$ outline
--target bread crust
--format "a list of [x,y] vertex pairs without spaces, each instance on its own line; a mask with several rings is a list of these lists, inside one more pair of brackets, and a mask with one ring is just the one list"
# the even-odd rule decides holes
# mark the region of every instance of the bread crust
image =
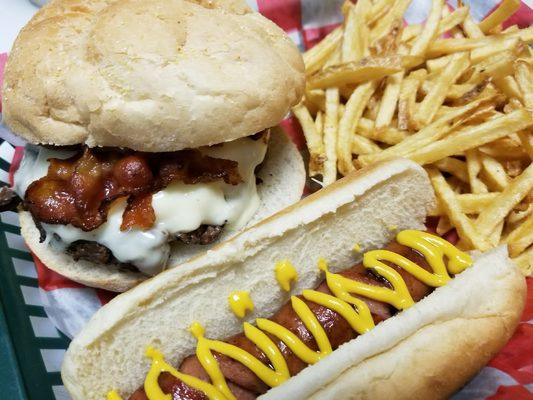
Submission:
[[3,89],[3,119],[13,131],[32,143],[61,145],[84,144],[91,146],[125,147],[140,151],[158,152],[178,150],[225,142],[253,134],[276,125],[301,98],[304,87],[304,65],[298,50],[285,33],[273,23],[248,7],[243,0],[92,0],[88,2],[73,0],[54,0],[39,11],[20,33],[12,49],[6,68]]
[[[273,128],[266,157],[262,167],[257,176],[263,181],[258,187],[258,191],[261,201],[260,207],[247,226],[251,225],[298,201],[301,197],[305,185],[306,173],[302,158],[298,150],[294,144],[280,128]],[[33,253],[48,267],[58,273],[74,281],[87,286],[99,288],[117,292],[125,292],[148,278],[147,276],[137,271],[133,271],[120,266],[111,264],[103,265],[84,260],[75,261],[69,254],[51,248],[48,244],[39,242],[40,234],[29,212],[21,211],[19,215],[22,236]],[[170,265],[176,265],[187,260],[196,254],[203,252],[215,246],[216,242],[208,246],[177,244],[173,246],[170,258]],[[229,239],[238,232],[225,230],[217,242]]]
[[63,382],[74,399],[101,399],[110,388],[116,388],[123,397],[133,392],[143,381],[150,364],[144,355],[145,346],[153,345],[163,352],[170,363],[178,365],[185,356],[194,353],[195,343],[188,329],[193,320],[201,321],[206,328],[208,337],[222,339],[241,332],[242,322],[233,315],[226,303],[230,292],[237,289],[249,291],[254,303],[254,311],[245,318],[250,323],[256,318],[274,314],[287,300],[289,295],[280,288],[274,277],[274,266],[276,261],[289,258],[298,271],[299,278],[291,293],[317,285],[322,278],[315,262],[320,257],[327,257],[333,272],[361,259],[352,250],[354,243],[358,243],[363,251],[384,246],[394,236],[389,226],[396,225],[398,229],[421,229],[426,215],[434,206],[434,198],[427,175],[421,167],[409,160],[393,160],[359,171],[250,228],[246,231],[177,267],[144,282],[128,292],[114,299],[94,316],[83,331],[73,340],[66,355],[62,369]]

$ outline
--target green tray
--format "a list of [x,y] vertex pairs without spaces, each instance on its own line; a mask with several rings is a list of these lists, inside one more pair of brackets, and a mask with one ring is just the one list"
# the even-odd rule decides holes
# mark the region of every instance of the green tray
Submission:
[[[8,400],[24,399],[37,400],[66,400],[70,398],[62,385],[60,374],[60,361],[69,343],[69,339],[55,328],[52,322],[46,315],[38,286],[37,275],[31,256],[20,235],[17,215],[12,212],[0,213],[0,298],[2,306],[0,312],[0,398]],[[8,143],[0,139],[0,181],[6,182],[14,148]]]

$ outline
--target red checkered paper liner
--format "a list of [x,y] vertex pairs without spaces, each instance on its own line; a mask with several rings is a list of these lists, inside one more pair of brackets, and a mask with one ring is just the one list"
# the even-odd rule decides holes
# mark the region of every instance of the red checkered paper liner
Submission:
[[[520,323],[514,336],[502,351],[467,385],[452,398],[456,400],[485,399],[515,399],[520,400],[533,399],[533,278],[528,278],[528,301]],[[37,257],[33,256],[38,276],[41,295],[48,316],[62,332],[71,337],[77,333],[91,316],[104,304],[114,297],[114,293],[86,287],[70,280],[48,269]],[[311,48],[342,21],[340,8],[344,0],[246,0],[249,5],[273,21],[286,31],[302,51]],[[413,0],[405,15],[405,22],[409,24],[424,22],[431,5],[431,0]],[[533,20],[533,0],[522,1],[521,8],[503,25],[508,26],[515,24],[521,27],[529,27]],[[480,20],[500,4],[498,0],[472,0],[463,2],[469,4],[474,18]],[[291,118],[282,122],[283,128],[300,148],[305,147],[305,141],[298,123]],[[11,165],[10,178],[12,184],[13,175],[22,157],[23,147],[16,147]],[[20,143],[6,128],[0,126],[0,136],[15,145]],[[2,82],[4,66],[7,59],[7,54],[0,54],[0,88]],[[451,11],[457,6],[457,1],[449,0],[448,5]],[[453,231],[446,238],[456,242],[456,236]],[[428,228],[434,226],[435,221],[428,221]]]

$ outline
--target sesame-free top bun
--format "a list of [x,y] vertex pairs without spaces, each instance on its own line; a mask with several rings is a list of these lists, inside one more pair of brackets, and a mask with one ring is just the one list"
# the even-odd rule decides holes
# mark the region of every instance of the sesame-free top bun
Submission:
[[20,33],[12,49],[6,68],[3,92],[3,115],[5,123],[15,132],[30,142],[41,144],[128,147],[135,150],[155,152],[174,151],[219,143],[250,135],[276,125],[301,98],[304,86],[304,66],[297,48],[283,31],[270,21],[249,8],[243,0],[53,0],[38,12]]

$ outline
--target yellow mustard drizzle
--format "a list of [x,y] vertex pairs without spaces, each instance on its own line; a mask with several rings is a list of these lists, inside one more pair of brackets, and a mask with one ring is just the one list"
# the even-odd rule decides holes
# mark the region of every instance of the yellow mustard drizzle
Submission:
[[196,352],[198,359],[210,377],[213,384],[227,399],[236,399],[227,385],[225,378],[220,369],[216,360],[210,351],[215,351],[236,360],[250,369],[264,382],[271,387],[277,386],[282,383],[290,377],[286,361],[277,347],[268,336],[252,325],[248,323],[244,323],[244,330],[245,336],[255,344],[266,354],[275,369],[271,369],[249,353],[239,347],[220,341],[207,339],[204,335],[204,329],[199,323],[195,322],[191,326],[190,330],[196,338],[198,342]]
[[360,253],[362,249],[361,248],[360,244],[358,243],[356,243],[353,247],[353,251],[357,253]]
[[313,364],[332,352],[331,344],[324,330],[310,309],[302,300],[295,296],[291,296],[291,301],[292,307],[307,329],[314,337],[319,348],[318,352],[313,351],[307,346],[293,333],[281,325],[267,319],[257,319],[256,322],[258,328],[269,333],[284,342],[291,351],[301,359],[309,364]]
[[276,263],[275,268],[275,275],[278,282],[282,289],[288,292],[291,288],[291,283],[296,281],[298,278],[298,274],[295,268],[291,263],[291,262],[287,260],[283,260]]
[[[311,301],[311,299],[306,297],[311,295],[317,303],[329,308],[327,303],[338,308],[339,312],[350,324],[354,330],[361,334],[370,331],[375,325],[371,313],[366,303],[362,300],[349,294],[351,289],[358,289],[351,284],[357,282],[340,275],[329,272],[327,263],[324,259],[320,259],[318,265],[320,270],[325,271],[327,285],[334,296],[314,291],[307,291],[303,294],[305,298]],[[338,305],[333,305],[333,299],[337,299]],[[332,310],[337,311],[333,307]],[[355,309],[351,306],[355,306]]]
[[158,378],[162,372],[167,372],[169,373],[187,385],[203,392],[212,400],[225,400],[226,398],[215,386],[190,375],[182,373],[178,371],[164,360],[163,354],[152,347],[148,347],[146,351],[146,356],[152,359],[152,364],[144,383],[145,393],[150,400],[172,400],[172,396],[163,392],[158,383]]
[[[446,281],[450,279],[447,271],[455,275],[460,273],[473,264],[473,261],[470,255],[462,251],[447,241],[438,236],[430,234],[426,232],[414,230],[403,230],[396,237],[397,242],[405,246],[410,247],[420,252],[426,259],[437,276],[446,276]],[[443,255],[448,258],[448,263],[445,267]],[[427,284],[426,280],[418,278]]]
[[107,400],[122,400],[121,396],[114,390],[113,390],[109,392],[108,392],[107,396]]
[[[433,287],[438,287],[445,284],[451,279],[449,273],[458,274],[472,264],[471,257],[440,237],[422,231],[406,230],[397,234],[396,239],[398,243],[415,249],[424,256],[432,271],[428,271],[402,256],[387,250],[376,250],[365,253],[363,259],[363,265],[391,283],[392,289],[367,284],[347,278],[339,274],[331,273],[325,260],[320,258],[318,266],[325,274],[327,284],[333,295],[311,290],[304,290],[302,295],[304,299],[331,309],[341,315],[355,331],[363,335],[375,326],[371,313],[366,303],[355,295],[388,303],[400,310],[413,306],[414,302],[400,274],[393,268],[382,261],[390,262],[408,272],[427,285]],[[244,335],[264,353],[269,360],[272,369],[241,348],[221,341],[208,339],[204,337],[204,328],[197,322],[192,324],[190,330],[198,341],[196,352],[198,359],[209,376],[212,384],[207,383],[189,375],[180,373],[164,361],[162,354],[150,347],[147,351],[147,356],[152,358],[152,365],[144,384],[146,394],[150,400],[170,400],[170,395],[165,395],[158,386],[157,380],[161,372],[168,372],[192,388],[202,391],[211,399],[235,399],[226,382],[212,351],[225,355],[244,365],[270,387],[278,386],[291,377],[285,360],[279,349],[266,333],[278,338],[298,357],[308,364],[313,364],[332,352],[331,344],[324,330],[306,303],[296,296],[291,296],[291,302],[293,309],[317,343],[319,350],[315,351],[306,346],[296,335],[284,327],[268,319],[256,319],[256,327],[248,323],[244,323]],[[113,391],[108,394],[108,400],[120,400],[118,394]],[[444,256],[448,259],[447,267],[444,262]]]
[[231,309],[235,315],[239,318],[243,318],[248,311],[253,311],[254,305],[250,297],[249,292],[243,291],[234,291],[229,294],[228,301]]

